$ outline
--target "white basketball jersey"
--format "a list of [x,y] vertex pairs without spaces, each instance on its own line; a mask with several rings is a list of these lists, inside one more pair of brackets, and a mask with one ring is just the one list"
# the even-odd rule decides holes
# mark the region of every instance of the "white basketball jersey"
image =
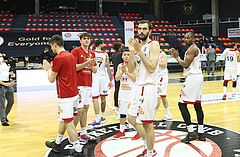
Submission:
[[238,51],[229,49],[228,50],[226,54],[225,65],[225,67],[236,68],[237,68],[237,59],[236,52]]
[[94,74],[93,72],[92,76],[95,77],[106,76],[106,71],[105,67],[106,61],[106,57],[104,51],[100,51],[94,50],[93,53],[94,51],[97,61],[97,73]]
[[[130,79],[126,74],[127,73],[124,73],[120,81],[119,97],[119,100],[130,101],[132,101],[133,92],[135,88],[135,82]],[[125,64],[123,63],[119,65],[121,66],[120,67]],[[127,70],[127,67],[126,68]]]
[[[189,47],[189,48],[193,46],[194,46],[196,47],[198,51],[198,55],[195,57],[194,58],[192,62],[188,68],[186,68],[186,76],[192,74],[202,74],[201,65],[201,53],[199,48],[194,44]],[[184,61],[185,61],[186,56],[187,52],[186,50]]]
[[[164,76],[168,75],[167,68],[168,67],[165,68],[158,65],[158,78],[162,76]],[[161,53],[160,51],[159,59],[159,63],[163,62],[161,60]]]
[[[158,71],[156,67],[155,71],[151,74],[149,73],[145,66],[142,62],[141,59],[137,53],[136,55],[136,65],[137,73],[136,84],[140,85],[141,86],[149,84],[155,85],[156,83]],[[142,46],[142,48],[141,48],[146,57],[149,59],[150,55],[149,51],[150,45],[152,41],[150,40],[149,42]]]

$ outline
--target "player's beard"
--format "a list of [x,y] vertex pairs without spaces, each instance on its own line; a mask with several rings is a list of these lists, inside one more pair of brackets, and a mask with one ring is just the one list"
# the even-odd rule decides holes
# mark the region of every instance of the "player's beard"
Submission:
[[141,41],[145,41],[148,37],[149,35],[149,31],[142,39],[139,34],[139,37]]

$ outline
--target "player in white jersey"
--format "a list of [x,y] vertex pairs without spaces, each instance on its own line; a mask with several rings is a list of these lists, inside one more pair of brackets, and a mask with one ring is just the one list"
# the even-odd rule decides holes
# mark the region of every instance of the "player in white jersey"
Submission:
[[150,40],[149,36],[152,30],[152,24],[147,20],[143,20],[138,23],[138,35],[140,39],[140,43],[136,40],[130,38],[128,42],[129,44],[130,55],[128,64],[128,68],[129,72],[133,72],[135,69],[137,70],[136,87],[133,100],[129,110],[129,117],[137,117],[136,123],[138,123],[135,128],[144,141],[144,145],[146,149],[138,156],[143,156],[145,155],[149,157],[156,156],[157,152],[152,148],[154,148],[155,136],[153,125],[154,114],[154,110],[157,103],[157,88],[156,84],[157,76],[157,69],[159,57],[160,47],[158,42]]
[[[185,73],[186,77],[181,89],[179,101],[178,105],[185,123],[186,123],[188,132],[188,135],[184,138],[181,141],[185,143],[189,143],[189,142],[198,138],[199,140],[204,141],[206,140],[203,129],[204,125],[203,124],[204,116],[203,111],[201,105],[201,95],[203,84],[203,77],[201,67],[201,55],[200,50],[195,44],[195,38],[193,33],[192,32],[188,32],[185,36],[185,41],[188,47],[187,51],[186,51],[184,60],[180,59],[178,51],[173,48],[172,47],[169,51],[170,55],[176,59],[183,68],[185,68]],[[193,125],[191,123],[190,115],[187,106],[187,104],[194,104],[194,107],[197,115],[198,125],[198,135],[194,131]]]
[[118,96],[119,104],[120,123],[120,129],[118,133],[114,136],[112,137],[116,139],[123,138],[125,137],[125,131],[124,133],[125,128],[125,124],[129,107],[133,98],[133,92],[135,92],[136,70],[134,73],[129,73],[127,66],[128,66],[128,61],[130,53],[131,52],[126,51],[124,53],[123,51],[122,57],[124,62],[123,63],[118,65],[117,70],[115,77],[116,81],[120,81],[119,98]]
[[157,88],[157,98],[158,96],[157,104],[155,108],[155,115],[160,105],[162,99],[162,102],[166,111],[166,115],[161,119],[165,120],[169,120],[173,118],[172,114],[170,112],[169,105],[168,107],[168,102],[166,97],[168,81],[168,77],[167,62],[167,56],[164,51],[160,51],[159,61],[158,71]]
[[[97,61],[97,73],[93,74],[92,77],[93,81],[92,82],[92,93],[93,103],[95,114],[96,120],[89,124],[87,125],[89,126],[93,126],[100,125],[100,123],[104,123],[106,120],[106,118],[104,118],[104,114],[106,106],[106,97],[108,94],[108,90],[109,86],[111,89],[112,85],[112,78],[111,71],[110,67],[108,54],[103,51],[102,50],[104,43],[102,40],[96,40],[95,44],[96,46],[96,50],[94,51]],[[99,104],[98,100],[99,96],[101,100],[101,117],[100,119],[99,110]]]
[[220,60],[225,58],[225,64],[224,77],[224,81],[223,86],[224,94],[222,99],[225,100],[226,100],[227,96],[226,94],[228,81],[232,81],[233,83],[232,88],[233,86],[233,91],[232,96],[236,96],[236,90],[237,72],[237,62],[239,62],[240,58],[239,52],[237,50],[237,44],[234,42],[232,42],[230,46],[230,49],[228,48],[225,49],[221,56],[217,61],[218,62]]

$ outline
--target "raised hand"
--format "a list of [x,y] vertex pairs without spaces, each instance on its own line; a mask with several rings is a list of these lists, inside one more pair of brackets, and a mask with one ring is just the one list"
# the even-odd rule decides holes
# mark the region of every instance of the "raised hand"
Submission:
[[177,58],[179,57],[179,55],[178,51],[173,48],[172,47],[169,51],[169,53],[172,57]]

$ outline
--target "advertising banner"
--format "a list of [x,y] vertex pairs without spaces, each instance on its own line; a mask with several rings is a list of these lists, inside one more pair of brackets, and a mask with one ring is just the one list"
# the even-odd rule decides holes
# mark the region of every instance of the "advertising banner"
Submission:
[[31,56],[40,56],[46,46],[47,47],[50,49],[49,43],[48,42],[51,37],[56,34],[59,34],[60,36],[60,32],[1,32],[0,37],[0,52],[5,53],[6,53],[8,57],[22,57],[26,55]]

